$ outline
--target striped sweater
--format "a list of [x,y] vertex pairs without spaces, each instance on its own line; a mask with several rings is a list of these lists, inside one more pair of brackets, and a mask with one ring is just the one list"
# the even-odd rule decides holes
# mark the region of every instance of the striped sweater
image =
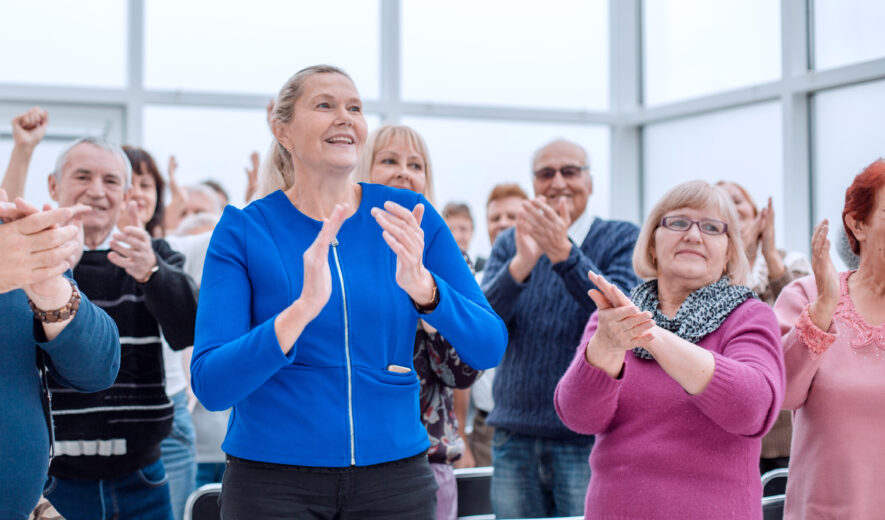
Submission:
[[196,312],[196,288],[191,278],[182,271],[184,257],[171,249],[165,241],[157,239],[152,242],[159,268],[146,284],[139,284],[121,268],[109,262],[106,251],[87,251],[73,272],[81,291],[113,319],[119,329],[121,353],[119,374],[110,389],[88,394],[74,392],[50,379],[53,400],[52,412],[56,430],[55,456],[49,474],[63,478],[95,479],[114,478],[130,473],[156,461],[160,456],[160,443],[171,431],[173,405],[166,395],[160,329],[173,349],[182,349],[193,344]]
[[632,268],[632,253],[639,229],[632,223],[596,218],[581,245],[573,245],[568,259],[553,265],[546,256],[542,256],[524,282],[518,284],[509,273],[509,264],[516,252],[514,228],[504,231],[497,239],[485,267],[483,290],[489,302],[508,327],[509,341],[503,360],[496,370],[493,386],[494,408],[487,421],[492,426],[505,428],[520,434],[585,443],[588,438],[569,430],[560,420],[554,408],[553,398],[556,385],[570,364],[584,328],[595,307],[587,293],[593,286],[586,275],[589,270],[600,273],[627,293],[639,282]]

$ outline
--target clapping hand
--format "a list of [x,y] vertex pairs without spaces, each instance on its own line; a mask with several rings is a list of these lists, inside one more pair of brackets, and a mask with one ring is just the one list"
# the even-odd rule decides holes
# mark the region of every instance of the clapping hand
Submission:
[[638,346],[647,346],[654,338],[653,331],[656,326],[650,313],[641,311],[615,286],[596,273],[588,272],[588,278],[598,288],[588,291],[590,298],[596,303],[598,310],[598,327],[587,348],[585,356],[587,362],[605,371],[612,377],[617,377],[623,365],[624,352]]
[[0,216],[5,224],[0,225],[0,243],[4,252],[0,257],[0,293],[7,292],[17,288],[32,289],[39,293],[43,283],[58,277],[65,271],[72,267],[71,259],[82,246],[77,239],[80,229],[72,220],[78,214],[89,209],[84,207],[64,208],[53,209],[47,205],[42,212],[20,198],[9,204],[6,192],[0,188]]
[[840,295],[838,274],[830,256],[830,242],[827,237],[829,229],[828,220],[825,219],[815,227],[812,238],[812,267],[817,288],[817,296],[810,308],[810,318],[818,328],[824,331],[828,331]]
[[420,203],[411,211],[392,201],[384,203],[384,208],[372,208],[371,213],[383,230],[382,237],[397,257],[396,268],[396,283],[408,293],[412,300],[421,306],[432,302],[435,285],[435,281],[423,263],[424,241],[424,233],[420,226],[424,212],[424,205]]
[[321,229],[313,243],[303,254],[304,276],[302,290],[299,300],[310,315],[310,319],[318,315],[330,298],[332,288],[331,273],[328,258],[329,249],[346,217],[349,208],[348,204],[336,204],[329,218],[325,220]]
[[122,268],[139,283],[145,283],[157,264],[157,259],[152,247],[151,239],[139,217],[137,205],[134,201],[129,201],[126,206],[117,224],[118,232],[114,232],[110,245],[111,251],[108,255],[108,261]]
[[546,254],[552,263],[558,263],[568,258],[572,245],[568,236],[568,229],[571,223],[570,213],[567,200],[562,197],[556,205],[556,210],[548,204],[547,199],[543,196],[539,196],[534,199],[522,202],[522,215],[526,229],[543,254]]

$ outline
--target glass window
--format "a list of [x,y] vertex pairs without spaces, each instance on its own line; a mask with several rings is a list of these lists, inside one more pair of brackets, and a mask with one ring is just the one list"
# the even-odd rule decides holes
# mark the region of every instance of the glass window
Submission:
[[123,87],[126,83],[126,66],[127,2],[118,0],[91,0],[87,7],[83,3],[56,0],[48,2],[23,2],[5,1],[0,8],[0,82],[103,87]]
[[584,109],[602,110],[608,108],[608,0],[550,0],[542,3],[520,0],[490,0],[479,2],[468,0],[453,0],[441,3],[402,1],[402,95],[407,101],[523,106],[577,110]]
[[334,2],[283,2],[271,0],[255,0],[250,2],[201,0],[184,2],[173,0],[151,0],[145,3],[145,84],[150,89],[184,89],[217,92],[248,92],[276,94],[289,76],[306,66],[323,63],[340,66],[351,75],[364,98],[377,98],[379,94],[379,53],[380,9],[378,1],[346,0]]
[[716,113],[651,125],[646,128],[643,136],[644,156],[644,215],[648,212],[667,190],[682,182],[699,179],[714,183],[720,180],[737,182],[749,192],[757,206],[762,207],[771,196],[775,213],[775,228],[777,244],[781,244],[784,230],[782,209],[784,197],[782,167],[782,123],[779,103],[766,103]]
[[885,3],[877,0],[814,0],[813,4],[815,68],[822,69],[835,67],[857,62],[885,57],[885,33],[882,29],[882,22],[885,18]]
[[830,240],[833,248],[832,256],[839,270],[845,269],[845,265],[836,253],[835,246],[838,242],[836,232],[842,225],[841,216],[845,200],[845,191],[853,181],[855,176],[871,163],[885,154],[882,144],[882,137],[885,133],[885,106],[881,101],[885,96],[885,80],[851,87],[822,92],[813,98],[814,133],[813,138],[813,182],[814,224],[827,217],[830,223]]
[[[145,149],[153,155],[162,172],[166,175],[169,156],[174,155],[178,163],[178,181],[184,185],[201,182],[210,178],[218,181],[228,190],[232,205],[243,206],[247,180],[245,168],[250,165],[250,154],[256,150],[264,160],[271,142],[272,135],[266,121],[266,112],[262,109],[240,109],[166,106],[153,105],[145,108],[143,141]],[[370,130],[379,124],[377,115],[367,114],[366,118]]]
[[519,183],[529,196],[533,196],[531,163],[534,152],[540,147],[557,138],[567,138],[583,146],[589,154],[594,184],[594,191],[588,206],[589,211],[598,216],[607,217],[609,212],[609,129],[598,126],[489,121],[440,118],[405,117],[403,123],[416,129],[427,141],[433,166],[437,209],[441,210],[446,203],[455,201],[464,202],[471,208],[475,223],[475,233],[470,250],[472,257],[489,255],[490,247],[485,220],[485,205],[488,194],[495,185],[502,183]]
[[644,31],[644,98],[647,105],[656,105],[774,80],[781,78],[780,2],[765,0],[645,0],[643,13]]
[[[24,199],[29,202],[39,207],[46,203],[56,204],[51,200],[48,189],[48,175],[54,171],[56,161],[61,150],[70,142],[66,139],[55,139],[47,136],[34,151],[29,167],[27,180],[25,186]],[[13,139],[4,132],[0,137],[0,155],[3,171],[5,171],[13,148]]]

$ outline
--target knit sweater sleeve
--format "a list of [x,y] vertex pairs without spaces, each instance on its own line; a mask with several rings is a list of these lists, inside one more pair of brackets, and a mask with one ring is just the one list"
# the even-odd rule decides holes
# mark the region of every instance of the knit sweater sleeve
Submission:
[[117,377],[120,363],[120,346],[117,326],[111,318],[101,309],[88,300],[86,295],[81,293],[81,302],[77,313],[71,322],[52,341],[47,341],[41,325],[35,319],[34,332],[37,345],[47,353],[47,365],[54,380],[65,386],[83,392],[96,392],[111,386]]
[[721,327],[725,327],[721,339],[724,343],[721,352],[714,352],[715,366],[712,380],[705,390],[691,399],[708,418],[728,432],[749,437],[762,437],[771,427],[777,418],[784,396],[784,368],[776,319],[769,306],[758,300],[752,299],[745,302],[735,310]]
[[274,328],[276,314],[253,327],[251,323],[253,297],[246,252],[245,218],[241,210],[228,206],[214,231],[205,262],[196,324],[197,332],[191,366],[191,382],[195,395],[207,410],[216,411],[225,410],[248,396],[294,359],[298,348],[298,341],[286,356],[282,353]]
[[163,330],[163,334],[173,350],[181,350],[194,344],[194,336],[197,302],[197,289],[193,279],[183,271],[185,259],[183,255],[173,250],[164,239],[156,239],[151,242],[157,259],[158,269],[142,287],[145,295],[145,304]]
[[455,349],[461,359],[474,369],[480,370],[495,367],[500,362],[506,349],[508,336],[505,324],[492,308],[477,283],[451,233],[442,218],[424,198],[419,196],[426,209],[421,225],[431,232],[425,235],[425,265],[435,278],[439,293],[439,304],[431,313],[418,315],[441,333]]
[[816,285],[812,275],[793,282],[783,290],[774,307],[781,329],[787,382],[784,404],[784,408],[794,410],[803,406],[808,396],[809,391],[822,360],[821,354],[824,349],[835,341],[835,326],[831,324],[830,330],[825,332],[819,329],[812,323],[808,314],[809,305],[817,296]]
[[502,232],[496,240],[485,266],[482,289],[495,312],[503,319],[505,323],[510,323],[516,311],[518,297],[528,285],[528,278],[522,283],[516,281],[509,272],[509,265],[516,253],[514,229],[512,228]]
[[632,256],[639,229],[629,222],[605,221],[599,219],[592,227],[585,243],[588,248],[599,252],[599,261],[594,261],[586,251],[573,244],[569,257],[565,260],[553,265],[553,270],[561,276],[570,295],[588,313],[596,310],[596,306],[588,296],[588,291],[596,287],[588,280],[588,270],[603,275],[608,281],[615,284],[627,295],[639,281],[634,272],[632,265]]
[[554,397],[554,403],[557,414],[564,424],[572,430],[582,434],[597,434],[606,430],[613,419],[617,410],[619,392],[624,379],[614,379],[600,369],[590,365],[585,358],[587,346],[598,326],[598,315],[594,312],[586,327],[575,356],[567,370],[556,386]]

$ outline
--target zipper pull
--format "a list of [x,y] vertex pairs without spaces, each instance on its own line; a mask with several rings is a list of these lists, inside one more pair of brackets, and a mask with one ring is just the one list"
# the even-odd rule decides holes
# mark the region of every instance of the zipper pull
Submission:
[[336,237],[333,237],[333,240],[331,244],[332,247],[336,247],[340,244],[339,243],[337,239],[337,235]]

